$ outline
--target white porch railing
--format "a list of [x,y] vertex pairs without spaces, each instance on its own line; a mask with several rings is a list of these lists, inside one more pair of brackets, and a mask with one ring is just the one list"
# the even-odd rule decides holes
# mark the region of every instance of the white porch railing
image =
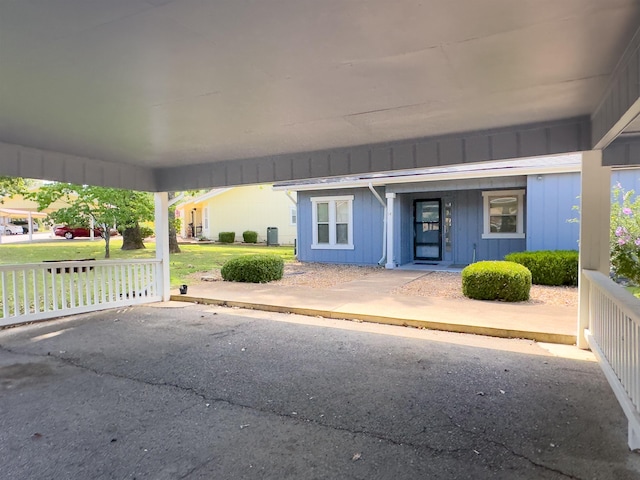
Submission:
[[585,332],[585,336],[593,353],[597,358],[609,382],[629,421],[628,443],[631,450],[640,449],[640,300],[612,281],[605,275],[597,271],[583,270],[589,286],[589,328]]
[[161,261],[156,259],[141,259],[133,261],[70,261],[17,265],[0,265],[0,326],[4,326],[128,305],[147,303],[163,300],[158,281],[161,275]]

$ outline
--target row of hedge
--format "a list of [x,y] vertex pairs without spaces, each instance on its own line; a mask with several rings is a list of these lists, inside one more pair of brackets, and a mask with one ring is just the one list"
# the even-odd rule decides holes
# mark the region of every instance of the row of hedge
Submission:
[[546,250],[542,251],[519,252],[511,253],[505,256],[505,260],[517,263],[523,265],[531,272],[533,284],[541,285],[560,286],[577,286],[578,282],[578,252],[573,250],[560,250],[552,251]]
[[[221,243],[234,243],[235,239],[235,232],[219,232],[218,237],[218,241]],[[258,233],[255,231],[246,231],[242,233],[244,243],[257,243],[258,239]]]
[[561,286],[566,285],[577,286],[578,278],[578,251],[533,251],[512,253],[505,256],[505,261],[484,261],[475,263],[468,266],[462,271],[462,289],[464,295],[470,298],[482,300],[498,300],[512,302],[528,300],[532,283],[542,285]]
[[284,271],[284,262],[281,257],[274,255],[248,255],[237,257],[226,262],[221,269],[221,275],[224,281],[228,281],[258,283],[264,283],[281,279]]

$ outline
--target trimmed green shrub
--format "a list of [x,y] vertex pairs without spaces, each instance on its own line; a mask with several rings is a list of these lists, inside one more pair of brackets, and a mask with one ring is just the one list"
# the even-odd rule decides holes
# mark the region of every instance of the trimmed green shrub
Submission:
[[257,243],[258,235],[259,234],[255,231],[248,231],[248,230],[243,232],[243,241],[246,243]]
[[532,284],[558,286],[564,285],[577,286],[578,280],[578,251],[570,250],[561,250],[551,251],[548,250],[544,251],[517,252],[506,255],[505,260],[518,263],[529,269],[532,275]]
[[235,232],[219,232],[218,239],[219,243],[234,243],[235,239]]
[[531,286],[531,272],[525,267],[517,263],[505,261],[482,261],[470,265],[462,270],[462,284],[463,294],[469,298],[481,300],[499,300],[509,302],[515,302],[528,300]]
[[282,278],[284,269],[284,262],[282,258],[276,255],[246,255],[229,260],[223,266],[221,270],[222,278],[227,281],[258,283],[264,283]]

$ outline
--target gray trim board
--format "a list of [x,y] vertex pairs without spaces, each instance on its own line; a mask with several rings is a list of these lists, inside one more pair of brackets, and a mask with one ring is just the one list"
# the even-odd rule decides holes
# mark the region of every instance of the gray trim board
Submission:
[[635,34],[611,76],[606,90],[599,104],[594,111],[591,117],[592,121],[592,149],[602,149],[614,141],[617,137],[640,112],[640,28]]
[[146,168],[82,157],[0,142],[0,175],[13,176],[149,191],[177,191],[274,182],[375,172],[391,171],[404,168],[420,168],[574,152],[589,149],[590,125],[588,117],[578,117],[551,122],[523,125],[515,127],[463,133],[438,137],[421,138],[407,141],[348,147],[340,149],[191,165],[184,165],[160,169]]
[[48,180],[73,183],[112,187],[145,191],[155,191],[157,183],[152,170],[145,168],[107,162],[97,159],[82,157],[6,143],[0,142],[0,175]]
[[350,147],[341,149],[213,163],[196,166],[184,166],[167,168],[157,171],[157,188],[162,191],[182,190],[202,183],[208,179],[211,183],[205,187],[219,187],[246,184],[263,183],[357,174],[371,172],[383,172],[406,168],[416,168],[469,163],[575,152],[590,149],[590,120],[586,116],[549,122],[499,129],[463,133],[454,135],[416,139],[407,141]]
[[603,150],[602,159],[602,166],[636,166],[640,165],[640,138],[620,138],[616,140]]

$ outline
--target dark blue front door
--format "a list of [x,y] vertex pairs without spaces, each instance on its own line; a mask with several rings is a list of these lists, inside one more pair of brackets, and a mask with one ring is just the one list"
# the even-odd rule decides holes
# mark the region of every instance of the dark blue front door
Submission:
[[439,200],[419,200],[414,202],[414,258],[418,260],[436,260],[438,261],[442,259],[442,251],[441,246],[442,242],[441,234],[442,228],[440,211],[441,209],[441,201]]

